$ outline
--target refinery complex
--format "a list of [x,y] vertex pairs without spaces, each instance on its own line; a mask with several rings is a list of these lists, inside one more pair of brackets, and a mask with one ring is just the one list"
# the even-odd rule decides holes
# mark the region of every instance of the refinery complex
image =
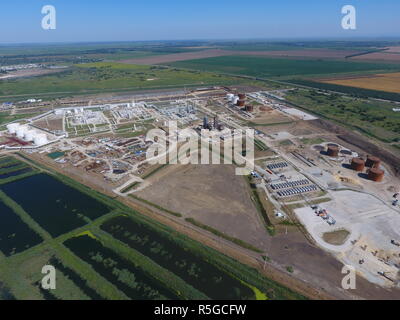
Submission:
[[[135,197],[143,197],[164,178],[162,172],[170,170],[164,166],[151,164],[147,156],[148,149],[155,142],[148,139],[147,134],[151,129],[161,130],[168,136],[179,136],[181,131],[189,128],[200,134],[201,129],[215,133],[209,143],[221,142],[226,143],[228,138],[233,138],[233,131],[255,128],[255,145],[254,168],[248,178],[269,205],[266,221],[259,217],[252,217],[267,227],[293,224],[300,225],[310,242],[319,247],[346,265],[352,266],[360,276],[375,284],[388,288],[399,286],[400,253],[400,219],[399,194],[400,180],[390,163],[344,140],[339,140],[331,131],[315,126],[319,118],[294,107],[285,102],[284,91],[252,91],[240,92],[237,88],[213,87],[181,92],[175,92],[146,95],[138,95],[85,105],[80,101],[52,108],[32,118],[19,120],[8,124],[0,136],[1,153],[21,153],[99,190],[129,200]],[[246,233],[242,239],[257,247],[267,246],[269,236],[265,230],[257,234]],[[244,224],[231,227],[241,235],[253,227]],[[176,132],[169,132],[168,125],[170,121],[177,121]],[[212,226],[221,218],[217,217],[202,222]]]

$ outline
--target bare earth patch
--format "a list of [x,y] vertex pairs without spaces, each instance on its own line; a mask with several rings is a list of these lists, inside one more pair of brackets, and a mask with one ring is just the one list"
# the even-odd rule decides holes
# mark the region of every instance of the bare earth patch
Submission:
[[169,63],[196,59],[200,59],[223,56],[257,56],[266,57],[311,58],[327,58],[338,59],[358,53],[358,51],[346,50],[318,49],[297,50],[277,51],[235,51],[216,49],[209,49],[200,51],[179,53],[144,58],[123,60],[118,62],[133,64],[142,64],[147,65]]
[[155,176],[151,185],[137,193],[138,196],[172,211],[181,213],[186,218],[193,218],[226,234],[243,240],[256,246],[266,241],[266,230],[260,216],[250,197],[250,192],[248,184],[244,177],[235,175],[234,165],[191,165],[181,166],[169,166],[176,167],[175,171],[160,177]]
[[377,52],[373,53],[357,56],[351,58],[351,60],[362,60],[381,61],[390,61],[399,62],[400,60],[400,54],[393,52]]
[[348,237],[350,233],[346,230],[345,229],[342,229],[334,231],[330,232],[327,232],[323,234],[323,240],[328,243],[334,245],[340,245],[344,244]]

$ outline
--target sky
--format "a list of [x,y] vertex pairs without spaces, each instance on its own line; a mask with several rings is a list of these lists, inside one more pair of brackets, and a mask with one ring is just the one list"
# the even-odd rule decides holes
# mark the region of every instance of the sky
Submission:
[[[155,40],[258,39],[334,38],[383,37],[400,37],[400,0],[394,0],[225,0],[45,0],[0,0],[0,43],[69,42],[130,41]],[[342,15],[341,10],[344,5],[352,5],[356,8],[357,18],[357,30],[344,30],[341,26]],[[43,5],[53,5],[56,9],[56,30],[42,30],[42,10]]]

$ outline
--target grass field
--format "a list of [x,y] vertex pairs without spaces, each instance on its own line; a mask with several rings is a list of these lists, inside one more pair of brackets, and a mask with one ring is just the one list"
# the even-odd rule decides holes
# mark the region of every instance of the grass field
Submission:
[[302,108],[310,111],[316,114],[336,121],[345,125],[359,130],[368,135],[385,142],[395,142],[400,140],[400,114],[392,111],[393,104],[385,102],[371,101],[342,96],[338,94],[329,94],[319,93],[314,90],[297,89],[285,95],[287,100]]
[[1,112],[0,115],[0,129],[4,129],[3,126],[5,124],[14,121],[22,119],[34,117],[38,113],[20,114],[10,115],[10,112]]
[[302,76],[330,74],[335,74],[361,72],[374,70],[389,71],[396,71],[400,70],[400,64],[371,63],[355,62],[351,62],[335,60],[307,59],[284,59],[255,57],[233,56],[226,56],[177,62],[169,64],[170,66],[205,71],[210,71],[231,74],[237,74],[263,78],[274,77],[278,78],[281,77]]
[[332,84],[354,87],[366,89],[385,91],[389,92],[400,93],[400,73],[389,73],[387,74],[378,74],[369,76],[357,77],[346,78],[342,79],[340,78],[329,80],[321,80],[321,82]]
[[206,72],[188,71],[173,69],[168,69],[164,67],[154,66],[144,66],[132,65],[110,62],[100,62],[98,63],[92,63],[75,65],[70,69],[60,73],[33,78],[13,80],[6,80],[0,81],[0,97],[10,97],[24,95],[36,95],[34,96],[47,95],[59,96],[75,94],[98,93],[133,90],[171,88],[189,86],[225,85],[242,83],[246,81],[231,77],[219,75]]

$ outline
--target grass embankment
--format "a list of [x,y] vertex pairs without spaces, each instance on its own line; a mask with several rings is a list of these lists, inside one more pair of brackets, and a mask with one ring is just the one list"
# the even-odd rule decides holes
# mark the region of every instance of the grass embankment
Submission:
[[[154,169],[149,172],[144,174],[142,177],[144,180],[150,177],[167,166],[169,164],[164,164],[158,166]],[[130,191],[139,185],[140,185],[140,182],[134,182],[123,189],[122,188],[121,193],[126,193]]]
[[252,200],[263,221],[267,231],[271,236],[275,235],[276,233],[275,227],[271,221],[271,219],[269,218],[267,210],[269,210],[273,211],[273,207],[269,205],[264,201],[261,198],[260,191],[252,181],[252,177],[247,175],[246,179],[250,187],[251,197]]
[[193,218],[185,218],[185,221],[189,222],[195,226],[210,232],[217,236],[232,242],[244,248],[258,253],[262,253],[263,251],[257,248],[252,245],[245,242],[244,241],[237,238],[232,237],[222,232],[207,225],[203,224],[199,222]]
[[151,206],[167,213],[177,217],[182,217],[182,214],[174,211],[172,211],[154,203],[142,198],[138,197],[137,195],[131,194],[129,196],[137,200],[147,204]]

